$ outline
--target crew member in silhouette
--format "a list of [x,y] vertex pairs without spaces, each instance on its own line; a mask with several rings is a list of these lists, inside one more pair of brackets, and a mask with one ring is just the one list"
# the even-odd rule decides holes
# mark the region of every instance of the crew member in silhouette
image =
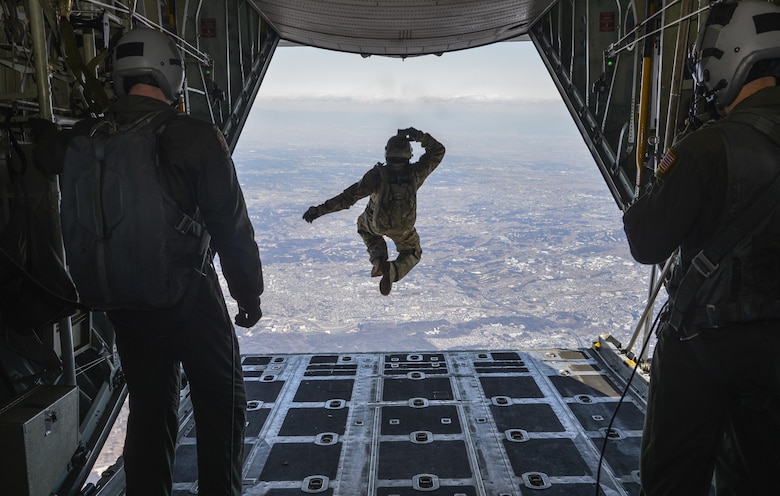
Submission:
[[768,2],[747,1],[712,3],[706,23],[702,25],[693,50],[693,77],[702,95],[724,115],[676,142],[661,160],[649,188],[624,214],[624,226],[633,256],[641,263],[659,264],[680,248],[667,288],[670,297],[662,316],[652,363],[649,395],[640,455],[641,494],[648,496],[672,495],[707,496],[714,478],[716,496],[777,494],[777,471],[780,466],[780,285],[780,91],[775,79],[780,65],[780,7]]
[[[214,264],[208,257],[181,297],[170,306],[147,310],[117,307],[106,312],[116,332],[116,344],[129,394],[129,413],[123,454],[127,496],[169,496],[174,493],[173,478],[180,416],[181,368],[186,374],[196,425],[198,482],[200,495],[238,496],[242,494],[246,413],[246,398],[239,347]],[[225,138],[213,125],[177,111],[171,104],[179,100],[184,84],[184,60],[174,41],[162,32],[147,28],[133,28],[119,39],[113,53],[113,77],[117,100],[106,110],[121,126],[151,114],[170,116],[158,137],[159,176],[172,200],[189,212],[199,207],[214,250],[220,256],[222,272],[239,309],[233,322],[242,327],[251,328],[262,316],[260,296],[264,288],[261,263],[253,229]],[[96,122],[95,118],[79,121],[70,132],[49,129],[51,146],[42,149],[53,168],[64,168],[64,145],[76,136],[88,134]],[[123,261],[109,260],[106,264],[119,265]],[[142,235],[136,243],[146,243]]]
[[[364,212],[357,218],[357,230],[366,245],[372,265],[371,277],[381,277],[379,287],[383,295],[389,295],[393,283],[403,278],[420,260],[422,252],[419,236],[415,227],[416,217],[417,191],[429,175],[433,172],[443,159],[445,152],[445,147],[430,135],[414,128],[400,130],[388,140],[385,149],[386,164],[378,163],[358,181],[334,197],[317,206],[311,206],[303,215],[303,219],[310,223],[320,216],[349,208],[362,198],[370,197]],[[420,142],[425,151],[419,161],[411,164],[412,152],[411,141]],[[388,261],[388,249],[385,236],[394,242],[398,255],[396,260]]]

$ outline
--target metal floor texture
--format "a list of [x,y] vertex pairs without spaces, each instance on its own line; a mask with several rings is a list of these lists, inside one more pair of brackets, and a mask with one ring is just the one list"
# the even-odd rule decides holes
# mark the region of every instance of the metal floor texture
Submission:
[[[244,472],[244,496],[286,496],[319,494],[327,496],[482,496],[538,495],[543,496],[594,496],[600,453],[606,432],[619,401],[632,361],[621,358],[607,342],[596,342],[593,348],[576,350],[480,351],[298,355],[245,355],[242,360],[248,401]],[[620,405],[609,435],[600,477],[603,495],[639,495],[638,456],[644,412],[645,376],[636,374],[631,392]],[[196,430],[190,415],[179,445],[174,476],[174,495],[197,494]]]

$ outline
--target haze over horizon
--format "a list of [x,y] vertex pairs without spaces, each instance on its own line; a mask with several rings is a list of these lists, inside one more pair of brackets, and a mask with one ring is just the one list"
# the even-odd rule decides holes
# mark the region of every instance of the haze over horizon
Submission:
[[342,53],[307,47],[278,47],[257,97],[261,101],[308,99],[325,100],[349,99],[366,102],[399,101],[453,100],[485,102],[507,102],[560,101],[560,97],[533,44],[529,42],[506,42],[433,56],[410,57],[405,59],[377,56],[364,58],[356,54]]

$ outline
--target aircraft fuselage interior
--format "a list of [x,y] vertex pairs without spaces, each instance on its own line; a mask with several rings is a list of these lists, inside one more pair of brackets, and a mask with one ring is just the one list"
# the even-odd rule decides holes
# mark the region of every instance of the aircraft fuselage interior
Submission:
[[[710,2],[641,0],[385,0],[0,0],[0,102],[5,124],[0,130],[0,263],[3,293],[0,312],[0,443],[3,447],[0,494],[11,496],[103,496],[124,494],[121,457],[94,482],[86,482],[126,400],[127,392],[112,328],[104,313],[69,306],[67,266],[59,226],[59,178],[35,167],[32,118],[45,119],[66,130],[82,118],[100,116],[114,96],[110,53],[118,38],[133,26],[147,26],[170,34],[183,54],[187,79],[178,109],[219,128],[233,151],[276,52],[291,46],[307,46],[368,57],[435,57],[496,43],[533,43],[619,210],[632,203],[669,146],[697,113],[685,58]],[[638,455],[647,391],[646,342],[654,309],[651,297],[630,343],[621,343],[604,332],[587,349],[403,350],[393,353],[342,353],[245,355],[242,360],[248,396],[243,494],[285,496],[302,494],[394,496],[422,494],[515,496],[543,489],[549,494],[588,494],[639,495]],[[174,495],[197,494],[196,431],[187,387],[182,390]],[[656,267],[648,291],[654,298],[662,287],[663,267]]]

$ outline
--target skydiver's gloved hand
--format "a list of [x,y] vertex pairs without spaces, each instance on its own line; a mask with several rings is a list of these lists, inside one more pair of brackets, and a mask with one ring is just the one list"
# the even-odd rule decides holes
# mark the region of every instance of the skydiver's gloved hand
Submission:
[[399,134],[405,136],[408,140],[417,142],[421,141],[425,133],[414,128],[410,126],[410,128],[399,130]]
[[234,319],[235,324],[241,327],[250,328],[259,321],[262,316],[262,311],[260,305],[260,299],[258,296],[256,299],[250,302],[240,302],[238,312]]
[[306,222],[311,223],[317,218],[321,216],[318,207],[314,206],[312,206],[303,214],[303,218]]

